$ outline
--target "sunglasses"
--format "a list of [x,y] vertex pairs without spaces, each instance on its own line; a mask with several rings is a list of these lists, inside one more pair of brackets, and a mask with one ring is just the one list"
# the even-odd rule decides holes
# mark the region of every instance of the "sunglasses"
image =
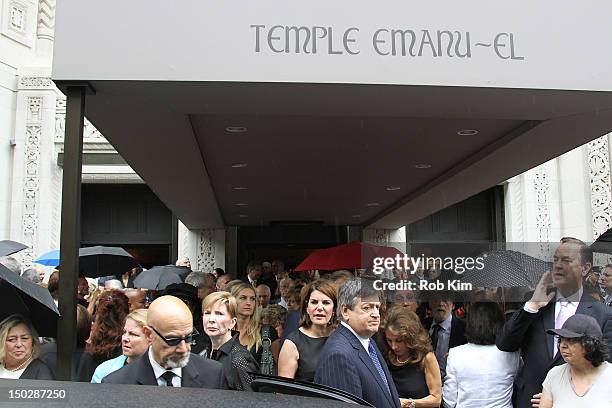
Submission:
[[175,337],[167,338],[157,331],[153,326],[149,326],[167,345],[171,347],[175,347],[179,345],[183,340],[188,344],[193,343],[194,337],[200,334],[195,328],[192,333],[184,337]]

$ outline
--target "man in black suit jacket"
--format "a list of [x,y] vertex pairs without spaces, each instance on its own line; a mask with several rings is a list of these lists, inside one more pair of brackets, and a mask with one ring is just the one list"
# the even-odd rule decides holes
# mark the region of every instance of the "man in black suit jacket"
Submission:
[[205,359],[190,352],[190,346],[193,336],[193,325],[191,312],[184,302],[173,296],[162,296],[151,303],[147,317],[147,325],[142,328],[150,343],[149,351],[130,364],[110,374],[103,379],[102,383],[121,384],[135,384],[180,387],[195,387],[221,389],[227,388],[221,364],[215,361]]
[[246,271],[246,276],[241,278],[242,281],[251,285],[255,288],[257,286],[258,280],[261,276],[263,272],[261,263],[256,261],[252,261],[247,264]]
[[315,383],[326,385],[345,391],[365,400],[378,408],[400,408],[400,401],[395,385],[382,355],[374,342],[370,337],[377,333],[380,323],[380,298],[369,282],[355,277],[345,282],[340,289],[338,296],[337,315],[341,319],[341,323],[331,336],[327,340],[319,358],[319,362],[315,375]]
[[436,292],[429,295],[433,298],[429,301],[429,306],[432,312],[432,317],[428,318],[423,321],[423,325],[429,333],[437,360],[439,365],[442,379],[444,379],[446,372],[446,359],[450,348],[462,345],[468,343],[465,334],[465,322],[457,317],[453,314],[454,304],[452,294],[444,292]]
[[[608,346],[612,348],[612,311],[590,297],[583,289],[583,277],[587,275],[592,266],[593,253],[586,244],[574,238],[564,238],[554,254],[553,270],[543,275],[530,300],[507,321],[496,341],[498,348],[503,351],[513,352],[520,349],[524,364],[521,370],[515,379],[514,390],[515,408],[532,408],[532,401],[538,405],[542,388],[542,383],[551,368],[565,363],[558,351],[556,341],[553,336],[547,336],[546,330],[560,328],[566,319],[577,313],[592,316],[599,323]],[[548,291],[552,284],[556,290]]]

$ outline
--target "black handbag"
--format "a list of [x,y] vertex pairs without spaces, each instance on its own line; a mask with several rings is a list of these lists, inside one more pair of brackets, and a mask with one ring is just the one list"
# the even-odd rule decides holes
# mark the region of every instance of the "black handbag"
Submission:
[[262,352],[260,364],[260,373],[267,375],[276,375],[276,369],[273,356],[271,349],[270,326],[263,326],[262,331]]

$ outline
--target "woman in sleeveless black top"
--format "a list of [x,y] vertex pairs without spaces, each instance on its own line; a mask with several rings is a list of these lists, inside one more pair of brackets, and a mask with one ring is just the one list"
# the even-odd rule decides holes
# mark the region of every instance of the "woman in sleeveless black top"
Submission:
[[284,377],[305,381],[313,382],[319,356],[328,337],[334,328],[336,297],[336,288],[328,281],[318,280],[303,287],[300,296],[301,325],[297,330],[289,334],[285,339],[279,356],[278,375]]
[[439,407],[441,403],[441,378],[440,371],[428,334],[422,326],[418,317],[414,312],[402,307],[395,306],[389,310],[385,330],[385,336],[389,351],[387,357],[388,367],[398,392],[402,406],[427,407]]

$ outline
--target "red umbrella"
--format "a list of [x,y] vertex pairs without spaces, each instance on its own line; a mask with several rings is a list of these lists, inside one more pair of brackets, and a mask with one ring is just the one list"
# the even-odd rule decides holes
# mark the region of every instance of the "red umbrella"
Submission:
[[378,257],[394,257],[397,255],[404,256],[402,252],[392,247],[385,247],[356,241],[330,248],[316,250],[307,256],[305,260],[296,267],[294,271],[317,270],[331,270],[361,268],[369,268],[373,266],[373,258]]

